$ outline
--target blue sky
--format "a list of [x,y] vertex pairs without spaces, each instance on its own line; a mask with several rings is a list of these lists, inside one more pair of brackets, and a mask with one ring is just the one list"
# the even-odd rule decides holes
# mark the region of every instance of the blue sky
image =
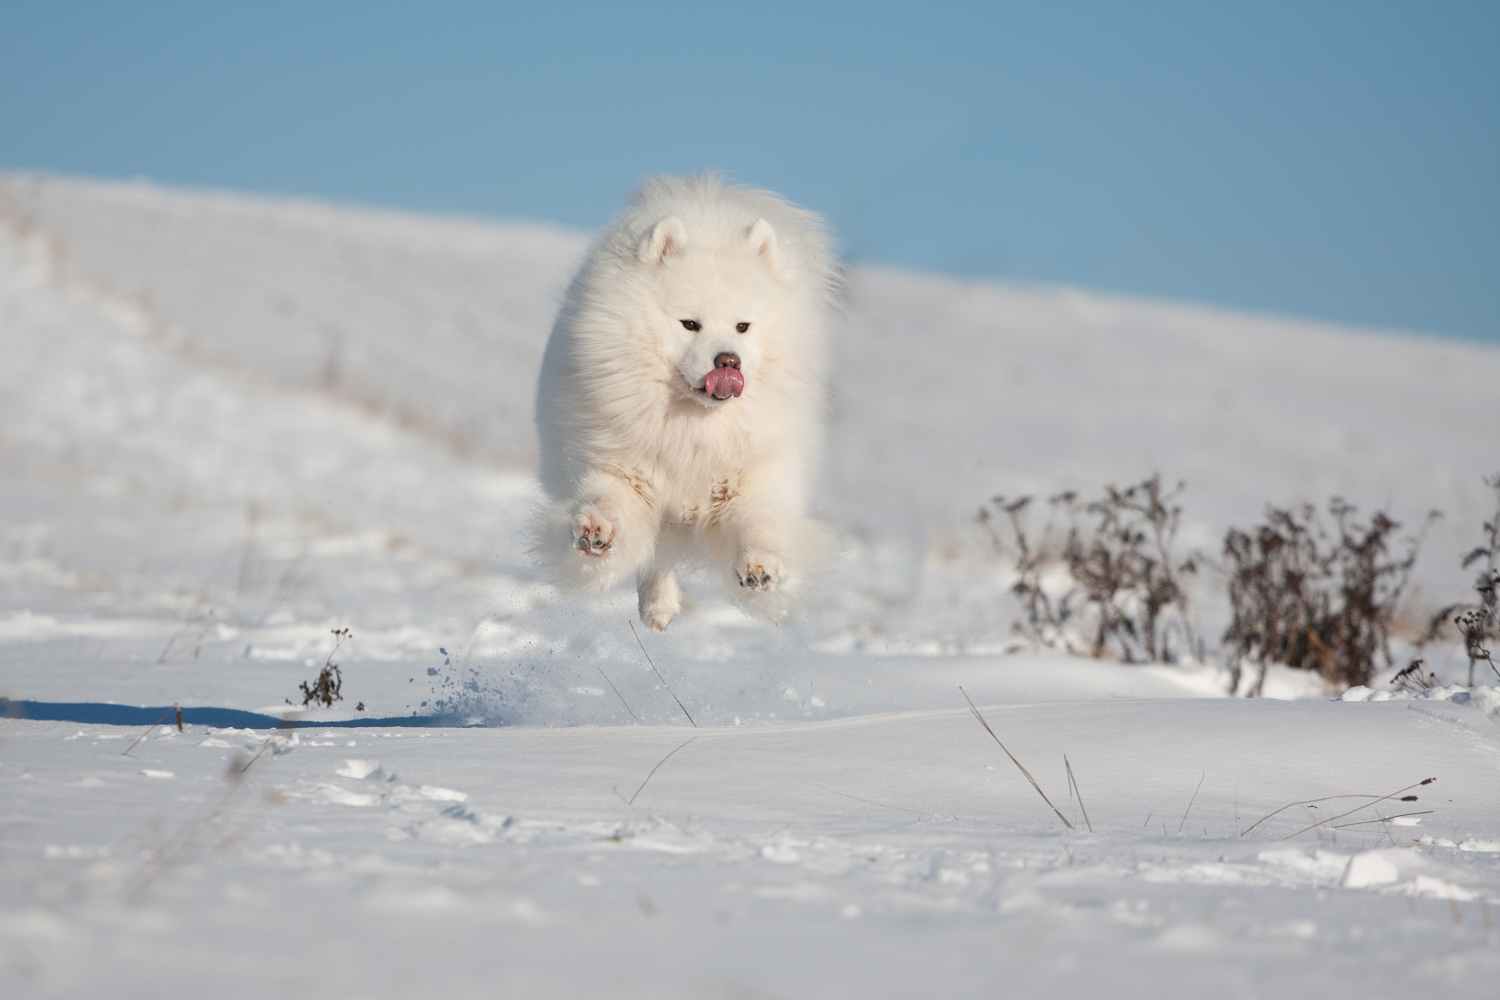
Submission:
[[547,4],[236,2],[0,2],[0,166],[312,196],[352,202],[599,227],[641,174],[717,167],[826,213],[850,258],[976,277],[1057,283],[1500,341],[1500,4],[1358,2],[942,4],[552,2]]

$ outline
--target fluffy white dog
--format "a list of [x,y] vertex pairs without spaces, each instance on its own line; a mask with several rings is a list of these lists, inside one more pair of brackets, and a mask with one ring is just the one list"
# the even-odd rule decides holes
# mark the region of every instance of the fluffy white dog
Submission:
[[634,194],[621,216],[601,235],[566,295],[548,343],[539,380],[536,418],[541,448],[539,479],[550,501],[537,526],[536,551],[562,582],[599,592],[635,575],[642,621],[662,631],[682,609],[677,568],[704,563],[723,574],[728,593],[746,607],[776,620],[827,550],[825,529],[807,517],[811,476],[818,457],[823,422],[826,326],[837,296],[838,272],[821,219],[769,192],[725,184],[709,175],[653,178]]

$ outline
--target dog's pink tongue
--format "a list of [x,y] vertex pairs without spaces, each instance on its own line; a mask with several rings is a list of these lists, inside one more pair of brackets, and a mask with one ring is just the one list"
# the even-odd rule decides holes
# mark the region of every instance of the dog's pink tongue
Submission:
[[726,366],[713,369],[705,378],[705,392],[717,399],[726,399],[732,396],[736,397],[740,396],[744,388],[744,378],[741,372],[735,368]]

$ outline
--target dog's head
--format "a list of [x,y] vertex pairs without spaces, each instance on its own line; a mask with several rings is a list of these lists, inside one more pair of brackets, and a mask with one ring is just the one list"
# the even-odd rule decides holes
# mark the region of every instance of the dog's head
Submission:
[[708,231],[693,233],[681,218],[670,215],[653,226],[639,244],[638,259],[648,278],[657,350],[674,365],[683,393],[706,407],[730,406],[744,392],[752,392],[766,354],[785,324],[777,304],[784,300],[776,232],[764,218],[728,233]]

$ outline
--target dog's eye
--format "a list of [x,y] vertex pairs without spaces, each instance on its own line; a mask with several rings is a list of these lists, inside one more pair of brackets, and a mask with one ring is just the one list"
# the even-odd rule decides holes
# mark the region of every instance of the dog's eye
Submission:
[[750,324],[747,322],[741,322],[736,325],[737,332],[744,334],[749,328]]
[[688,330],[695,332],[701,330],[701,324],[695,320],[684,319],[680,321],[683,327]]

